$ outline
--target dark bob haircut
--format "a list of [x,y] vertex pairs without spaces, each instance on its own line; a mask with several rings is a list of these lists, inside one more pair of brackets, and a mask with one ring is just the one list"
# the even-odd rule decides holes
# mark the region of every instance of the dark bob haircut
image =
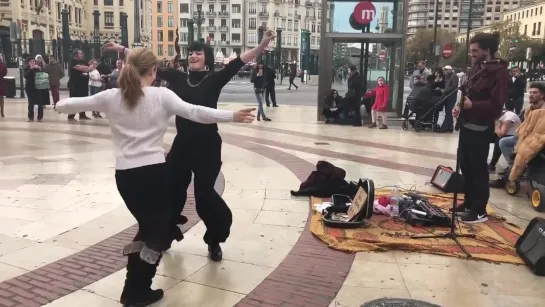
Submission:
[[188,51],[187,60],[189,64],[189,55],[194,51],[204,51],[205,61],[204,65],[208,66],[209,70],[213,71],[214,69],[214,53],[212,48],[210,45],[203,42],[199,42],[195,41],[195,42],[191,43],[188,49]]

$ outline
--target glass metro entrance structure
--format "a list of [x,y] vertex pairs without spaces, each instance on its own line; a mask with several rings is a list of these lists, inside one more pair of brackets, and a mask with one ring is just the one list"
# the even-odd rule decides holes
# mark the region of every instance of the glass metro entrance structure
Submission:
[[[384,77],[390,88],[389,103],[389,109],[400,116],[404,105],[403,97],[405,80],[405,54],[407,7],[407,0],[375,0],[362,4],[357,0],[332,1],[322,0],[321,11],[326,13],[321,14],[321,31],[319,60],[320,72],[318,83],[317,114],[318,120],[322,120],[323,99],[332,89],[336,89],[343,96],[347,90],[347,66],[352,65],[357,67],[362,77],[363,94],[368,89],[375,89],[377,77]],[[371,21],[366,28],[361,23],[363,18],[363,23]]]

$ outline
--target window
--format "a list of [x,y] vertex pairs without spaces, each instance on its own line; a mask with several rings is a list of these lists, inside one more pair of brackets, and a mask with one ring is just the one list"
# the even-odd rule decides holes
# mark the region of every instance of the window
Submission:
[[104,0],[104,6],[113,6],[113,0]]
[[168,16],[168,27],[174,27],[174,17],[172,16]]
[[162,27],[163,25],[163,17],[161,16],[157,16],[157,25],[158,27]]
[[180,21],[180,27],[183,28],[187,28],[188,21],[189,20],[185,18],[181,18]]
[[537,32],[536,35],[540,35],[541,33],[541,22],[538,22]]
[[61,20],[61,3],[57,3],[57,19],[60,20]]
[[231,39],[233,41],[235,41],[240,42],[241,38],[241,35],[237,33],[238,34],[232,34]]
[[227,10],[227,6],[225,5],[221,5],[220,8],[220,12],[226,12]]
[[225,19],[221,19],[220,24],[221,27],[227,27],[227,20]]
[[262,13],[266,13],[267,11],[267,6],[263,6],[262,5],[261,10]]
[[233,4],[232,7],[231,12],[234,13],[238,14],[241,13],[241,5],[239,4]]
[[227,39],[227,35],[223,33],[222,33],[220,37],[221,41],[226,41]]
[[168,4],[168,13],[174,13],[174,3],[171,1],[169,1]]
[[174,45],[170,44],[168,46],[168,56],[174,56],[175,51],[174,49]]
[[113,27],[114,25],[114,13],[112,12],[105,12],[104,15],[104,19],[105,27]]
[[169,42],[173,42],[174,40],[174,31],[172,30],[168,30],[168,40]]
[[256,25],[256,18],[249,18],[249,27],[247,27],[251,30],[256,30],[257,26]]
[[187,42],[188,40],[189,34],[187,33],[180,33],[180,41]]
[[257,9],[257,3],[253,2],[250,2],[248,5],[248,11],[250,15],[256,15]]
[[208,24],[211,28],[212,27],[215,26],[214,19],[211,18],[207,20],[209,21]]
[[119,0],[119,6],[124,6],[124,0]]
[[232,19],[232,28],[238,29],[241,28],[241,20],[239,19]]
[[162,44],[158,44],[157,53],[158,56],[162,56],[163,54],[163,46]]
[[162,5],[162,1],[157,1],[157,13],[162,13],[163,9]]
[[[94,0],[93,3],[94,6],[98,6],[98,0]],[[60,3],[58,3],[58,6],[60,6]]]
[[180,4],[180,13],[189,13],[189,4],[185,3],[181,3],[183,4]]
[[159,41],[163,41],[164,39],[163,35],[163,31],[162,30],[158,30],[157,33],[157,40]]
[[255,32],[250,32],[252,33],[248,33],[248,43],[252,43],[253,44],[257,43],[257,33]]

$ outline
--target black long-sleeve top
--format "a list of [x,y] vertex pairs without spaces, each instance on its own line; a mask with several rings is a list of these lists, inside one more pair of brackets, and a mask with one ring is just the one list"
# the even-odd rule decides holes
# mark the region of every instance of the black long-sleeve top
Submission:
[[26,82],[25,83],[25,88],[27,91],[31,91],[36,90],[35,83],[35,81],[36,73],[40,71],[40,70],[35,68],[33,69],[28,68],[30,67],[26,67],[24,70],[24,77]]
[[[216,109],[222,88],[232,79],[244,65],[239,56],[226,65],[222,70],[216,72],[204,71],[191,71],[189,74],[175,69],[159,69],[157,74],[161,79],[169,82],[169,88],[183,100],[191,104],[204,106]],[[178,135],[190,136],[217,133],[218,129],[217,124],[203,124],[195,122],[176,116],[176,124]]]
[[254,87],[254,89],[258,89],[261,90],[265,88],[267,83],[267,78],[264,70],[263,75],[259,76],[258,76],[256,71],[255,70],[252,74],[251,81],[253,83]]

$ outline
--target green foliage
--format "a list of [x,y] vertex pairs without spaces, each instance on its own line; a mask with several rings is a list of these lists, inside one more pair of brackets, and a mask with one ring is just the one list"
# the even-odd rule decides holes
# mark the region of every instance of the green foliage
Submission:
[[[504,20],[506,21],[497,21],[490,25],[491,32],[498,32],[500,35],[500,41],[498,53],[498,57],[511,61],[521,61],[525,60],[526,54],[526,49],[529,39],[527,35],[521,33],[521,23],[518,21]],[[513,46],[515,50],[510,50]]]
[[[433,35],[434,31],[431,29],[421,29],[416,32],[407,42],[406,49],[407,47],[407,61],[411,62],[415,62],[421,60],[427,60],[430,55],[430,49],[433,42]],[[455,40],[455,34],[446,30],[442,29],[437,29],[437,44],[442,47],[449,43],[453,43]]]

